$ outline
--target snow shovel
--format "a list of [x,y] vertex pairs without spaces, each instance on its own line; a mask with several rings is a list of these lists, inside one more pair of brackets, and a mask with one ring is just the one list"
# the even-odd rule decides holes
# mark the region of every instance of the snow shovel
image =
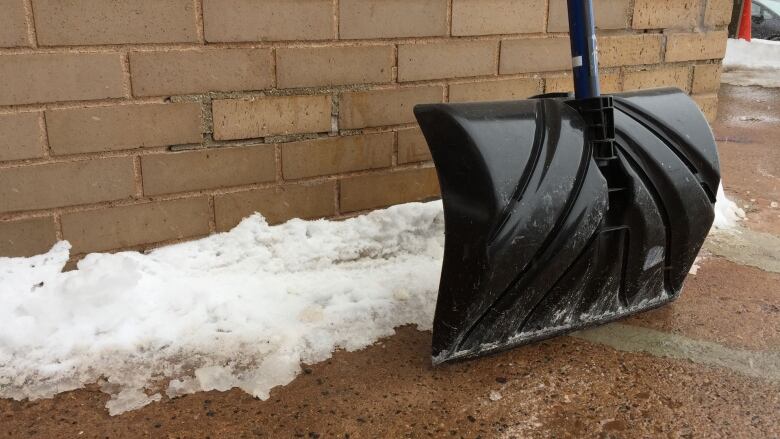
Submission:
[[559,335],[585,327],[602,324],[661,306],[677,298],[714,219],[714,205],[720,178],[718,155],[711,129],[697,105],[679,89],[660,89],[600,96],[593,12],[591,0],[568,0],[575,95],[551,94],[520,101],[418,105],[414,111],[431,150],[441,187],[445,220],[445,251],[433,329],[432,353],[434,364],[478,356]]

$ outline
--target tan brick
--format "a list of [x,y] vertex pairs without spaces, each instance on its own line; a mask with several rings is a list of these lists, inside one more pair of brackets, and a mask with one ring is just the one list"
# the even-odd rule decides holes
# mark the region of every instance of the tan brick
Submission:
[[666,61],[671,62],[693,60],[722,59],[725,54],[727,39],[727,31],[711,31],[703,33],[675,33],[667,35],[666,56]]
[[434,198],[439,196],[439,189],[437,176],[434,167],[381,174],[371,174],[363,176],[341,179],[340,204],[342,212],[348,212],[378,208],[392,205]]
[[720,86],[721,66],[720,64],[698,64],[700,65],[695,65],[694,70],[692,93],[696,94],[713,93],[717,92]]
[[498,80],[464,83],[455,83],[450,85],[449,98],[450,102],[486,101],[525,99],[541,92],[541,83],[538,79],[528,78],[520,78],[518,79]]
[[23,0],[0,0],[0,30],[0,47],[12,47],[29,46],[24,6]]
[[695,27],[699,18],[701,9],[701,0],[635,0],[633,16],[633,28],[638,29],[690,28]]
[[111,53],[45,53],[43,54],[28,54],[0,55],[0,99],[0,105],[9,105],[122,97],[124,93],[124,78],[120,55]]
[[661,62],[662,39],[661,35],[651,34],[643,34],[641,35],[627,35],[603,37],[598,39],[599,51],[599,65],[602,67],[611,67],[627,65],[652,64],[656,64]]
[[207,235],[209,231],[210,210],[207,196],[187,199],[164,201],[63,214],[62,220],[63,237],[73,245],[72,253],[76,254],[119,249],[160,242]]
[[361,92],[349,92],[341,95],[340,103],[339,126],[343,129],[350,129],[403,124],[415,122],[412,110],[415,104],[443,102],[443,86],[427,86],[425,87],[413,87]]
[[129,198],[135,194],[132,157],[116,157],[63,163],[46,164],[0,169],[0,211],[8,212],[69,206]]
[[343,39],[387,38],[441,36],[448,34],[447,14],[447,0],[339,0],[339,36]]
[[27,257],[47,252],[56,241],[56,234],[54,221],[52,217],[44,217],[9,221],[0,221],[0,257]]
[[275,154],[273,145],[254,146],[208,149],[182,152],[147,155],[143,156],[141,162],[143,177],[144,195],[153,195],[237,186],[274,181],[276,176]]
[[705,25],[712,27],[716,27],[728,25],[730,23],[735,2],[732,0],[707,0],[707,3],[705,11]]
[[635,71],[626,71],[624,74],[624,89],[627,91],[666,87],[676,87],[686,92],[690,91],[690,78],[691,70],[689,66],[674,66],[670,67],[654,68]]
[[335,214],[335,181],[329,181],[314,185],[295,185],[220,195],[215,196],[216,225],[218,231],[226,231],[234,227],[244,218],[258,212],[262,214],[270,224],[277,224],[293,218],[313,219],[331,216]]
[[197,50],[154,52],[139,52],[130,54],[131,81],[134,96],[163,96],[212,92],[220,92],[254,90],[261,90],[273,87],[274,83],[273,61],[271,51],[267,49],[205,49]]
[[245,100],[216,100],[212,103],[214,119],[214,137],[219,140],[253,138],[300,133],[313,133],[328,132],[331,128],[331,97],[326,95],[317,96],[299,96],[267,97]]
[[380,134],[360,135],[290,143],[282,145],[282,166],[284,179],[295,179],[380,168],[391,166],[394,146],[394,133],[381,133]]
[[46,110],[46,120],[49,142],[53,154],[58,155],[172,145],[202,142],[201,111],[199,103],[123,105],[53,110]]
[[0,115],[0,161],[17,160],[35,158],[43,156],[44,150],[44,138],[43,131],[40,124],[40,113],[36,112],[22,113]]
[[[596,25],[597,29],[623,29],[628,26],[629,8],[629,0],[596,0],[593,2]],[[549,9],[548,32],[568,32],[567,0],[550,0]]]
[[458,36],[473,35],[508,34],[544,32],[546,9],[545,0],[454,0],[452,7],[452,34]]
[[431,160],[431,154],[427,142],[419,128],[411,128],[398,131],[398,163],[403,164],[417,162],[427,161]]
[[33,0],[33,6],[38,43],[45,46],[60,45],[76,45],[191,42],[197,41],[195,4],[190,0],[83,0],[75,1],[49,0]]
[[306,87],[334,85],[381,83],[390,82],[393,78],[393,68],[395,63],[394,50],[392,46],[367,46],[365,47],[327,47],[305,48],[283,48],[277,50],[277,67],[278,87],[283,88]]
[[568,38],[552,37],[554,38],[534,38],[503,40],[501,44],[500,69],[500,74],[555,71],[571,69],[571,50]]
[[449,41],[436,43],[400,45],[398,49],[398,81],[415,81],[431,79],[479,76],[496,74],[496,57],[497,41]]
[[320,40],[334,38],[332,0],[203,0],[205,39],[210,42],[232,42],[278,40]]
[[717,117],[718,107],[718,98],[717,94],[707,94],[703,95],[696,95],[692,96],[693,99],[697,104],[708,121],[711,123],[715,121]]
[[[558,93],[573,92],[573,82],[571,74],[567,73],[563,75],[549,77],[545,78],[545,93]],[[617,72],[609,72],[601,71],[599,75],[600,81],[601,92],[607,94],[616,93],[622,91],[623,87],[621,85],[621,75]]]

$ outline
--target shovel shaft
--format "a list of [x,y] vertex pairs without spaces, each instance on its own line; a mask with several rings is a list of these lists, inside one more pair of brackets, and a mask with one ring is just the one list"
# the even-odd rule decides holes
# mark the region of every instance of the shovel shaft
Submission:
[[575,96],[577,100],[592,98],[600,96],[600,89],[598,73],[598,58],[592,0],[568,0],[568,10],[572,61],[575,91]]

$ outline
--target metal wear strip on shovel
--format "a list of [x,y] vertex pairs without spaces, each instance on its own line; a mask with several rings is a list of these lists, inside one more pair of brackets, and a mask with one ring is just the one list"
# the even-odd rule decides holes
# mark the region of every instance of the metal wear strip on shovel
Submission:
[[521,101],[419,105],[414,111],[431,150],[442,192],[445,220],[445,251],[433,332],[432,354],[434,364],[486,354],[607,322],[658,307],[677,298],[687,274],[713,222],[715,197],[720,181],[718,155],[711,129],[697,105],[679,89],[664,89],[600,96],[595,33],[591,0],[568,0],[575,97],[564,94],[544,95]]

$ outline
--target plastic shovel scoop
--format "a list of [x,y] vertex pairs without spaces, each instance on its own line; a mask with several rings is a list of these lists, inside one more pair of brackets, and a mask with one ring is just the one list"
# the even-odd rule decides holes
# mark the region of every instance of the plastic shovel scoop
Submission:
[[568,0],[576,98],[561,94],[504,102],[419,105],[414,111],[429,145],[438,172],[444,207],[446,240],[443,266],[433,329],[433,363],[477,356],[551,337],[588,326],[602,324],[663,305],[678,297],[686,276],[713,223],[715,196],[720,180],[718,155],[711,129],[697,105],[679,89],[664,89],[600,96],[591,1]]

